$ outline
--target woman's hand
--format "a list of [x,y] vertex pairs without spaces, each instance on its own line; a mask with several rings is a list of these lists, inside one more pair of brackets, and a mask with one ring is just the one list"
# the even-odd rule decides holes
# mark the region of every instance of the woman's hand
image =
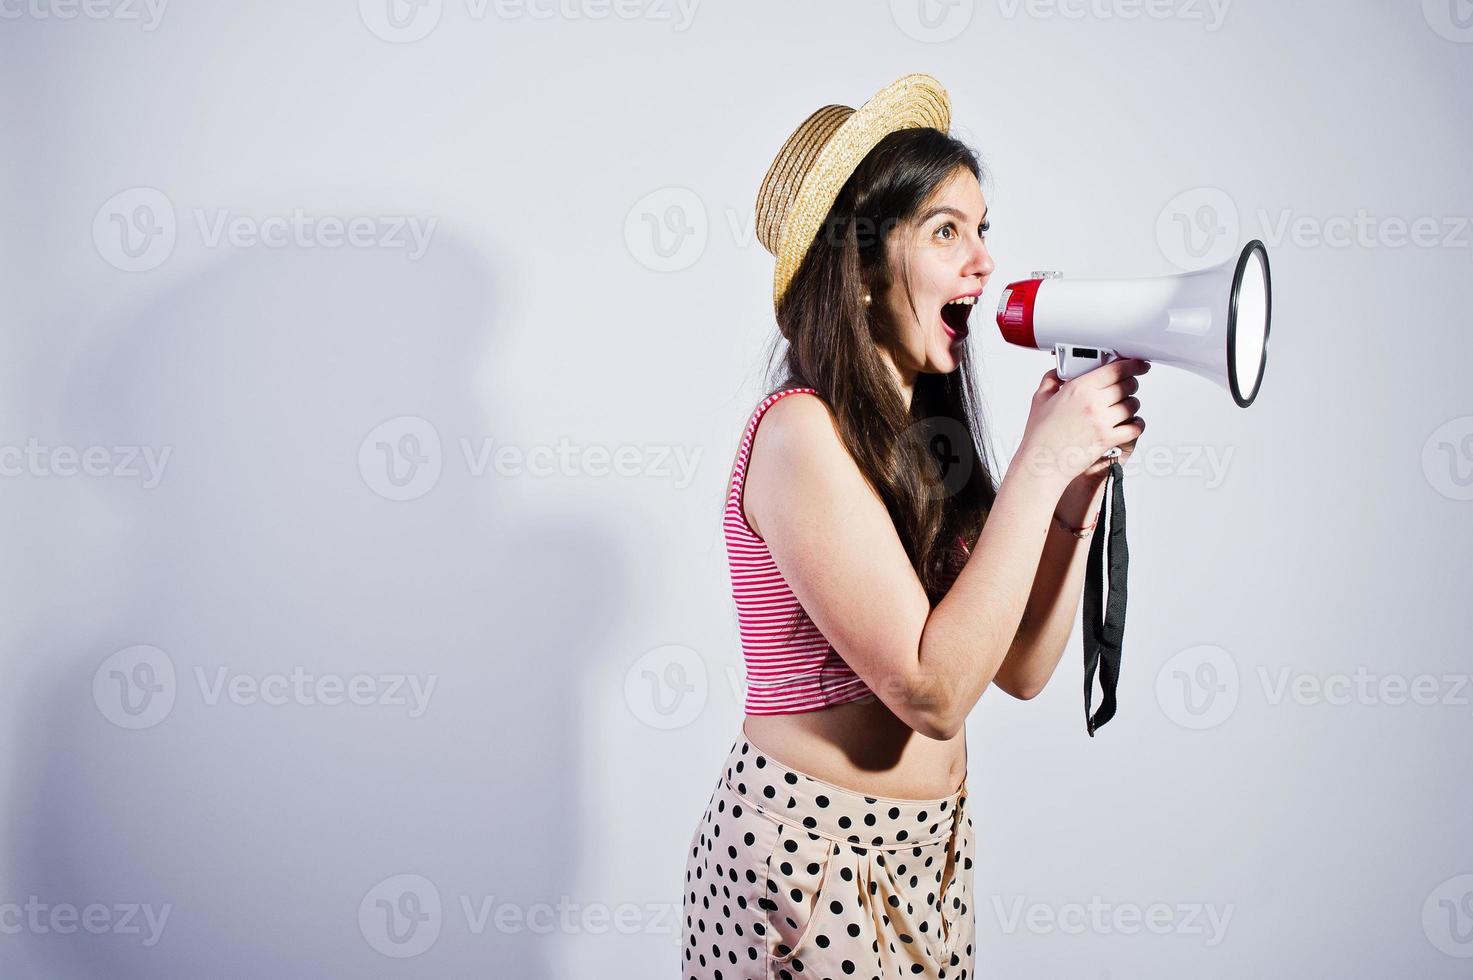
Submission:
[[1122,463],[1128,457],[1146,423],[1136,414],[1141,404],[1134,395],[1139,387],[1137,376],[1149,370],[1150,362],[1132,358],[1118,360],[1094,369],[1067,383],[1060,380],[1055,369],[1045,373],[1033,397],[1028,421],[1018,455],[1022,464],[1036,474],[1056,480],[1060,488],[1060,502],[1069,504],[1070,512],[1059,511],[1066,521],[1072,511],[1088,507],[1109,470],[1111,460],[1100,458],[1111,448],[1120,447]]
[[1101,502],[1101,493],[1112,462],[1119,461],[1123,466],[1137,444],[1135,439],[1120,446],[1120,456],[1112,459],[1102,459],[1095,462],[1083,473],[1073,479],[1061,495],[1056,511],[1060,519],[1074,527],[1082,527],[1091,523],[1099,513]]

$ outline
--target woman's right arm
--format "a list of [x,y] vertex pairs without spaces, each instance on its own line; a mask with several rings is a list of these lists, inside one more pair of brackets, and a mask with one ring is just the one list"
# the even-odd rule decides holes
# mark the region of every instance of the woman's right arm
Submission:
[[911,693],[921,711],[915,712],[929,730],[916,729],[932,738],[951,739],[961,728],[967,715],[995,677],[1011,647],[1025,611],[1054,510],[1064,485],[1048,474],[1035,472],[1022,463],[1020,452],[999,485],[997,496],[971,555],[948,592],[929,615],[923,627]]
[[792,394],[771,405],[756,432],[750,456],[743,503],[753,527],[765,541],[776,565],[816,626],[861,679],[908,727],[934,740],[954,737],[1006,657],[1026,606],[1053,510],[1076,462],[1080,470],[1109,447],[1133,439],[1133,429],[1108,408],[1122,398],[1117,381],[1138,371],[1119,361],[1097,370],[1065,400],[1036,398],[1023,444],[999,487],[997,497],[973,552],[944,599],[933,610],[882,500],[848,453],[829,408],[818,398]]

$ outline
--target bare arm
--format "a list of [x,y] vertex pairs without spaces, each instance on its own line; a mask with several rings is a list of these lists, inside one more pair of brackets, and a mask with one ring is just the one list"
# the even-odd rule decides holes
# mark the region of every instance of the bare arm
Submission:
[[927,723],[937,738],[951,738],[960,730],[967,714],[998,674],[1013,644],[1032,591],[1059,489],[1054,481],[1032,474],[1026,466],[1013,465],[1002,480],[995,501],[971,555],[949,591],[928,618],[922,634],[917,668],[920,697],[928,709]]
[[[1091,537],[1077,538],[1061,529],[1050,520],[1047,538],[1020,626],[1010,649],[993,681],[997,686],[1017,698],[1030,699],[1039,694],[1056,669],[1071,634],[1082,589]],[[1060,516],[1078,527],[1090,523],[1098,513],[1104,482],[1097,480],[1090,501],[1082,507],[1061,502],[1059,510]]]
[[[1077,538],[1052,523],[1017,635],[994,679],[996,685],[1019,699],[1030,699],[1040,693],[1056,669],[1071,634],[1082,590],[1092,536]],[[1101,458],[1073,480],[1064,491],[1056,512],[1072,526],[1088,525],[1098,518],[1112,462]],[[1133,397],[1140,387],[1137,377],[1124,377],[1118,386],[1131,412],[1139,408],[1139,400]],[[1134,451],[1136,439],[1119,445],[1121,454],[1116,461],[1123,465]],[[1134,416],[1137,430],[1143,432],[1144,420]],[[1106,534],[1105,528],[1096,528],[1093,534]]]

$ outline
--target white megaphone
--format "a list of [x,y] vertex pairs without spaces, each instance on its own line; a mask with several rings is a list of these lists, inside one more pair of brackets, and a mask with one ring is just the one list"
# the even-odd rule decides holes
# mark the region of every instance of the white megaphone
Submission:
[[1068,380],[1118,358],[1139,358],[1184,368],[1226,388],[1238,406],[1251,406],[1260,388],[1266,360],[1271,314],[1271,281],[1266,249],[1260,240],[1252,240],[1237,257],[1212,267],[1183,274],[1128,280],[1071,280],[1049,271],[1009,285],[1003,292],[996,319],[1005,340],[1013,344],[1055,352],[1059,379]]

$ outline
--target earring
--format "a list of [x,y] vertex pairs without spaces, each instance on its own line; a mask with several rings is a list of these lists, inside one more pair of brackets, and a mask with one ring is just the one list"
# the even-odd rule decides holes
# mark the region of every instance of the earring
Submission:
[[867,291],[864,295],[862,299],[863,304],[867,307],[872,306],[872,298],[871,293]]

